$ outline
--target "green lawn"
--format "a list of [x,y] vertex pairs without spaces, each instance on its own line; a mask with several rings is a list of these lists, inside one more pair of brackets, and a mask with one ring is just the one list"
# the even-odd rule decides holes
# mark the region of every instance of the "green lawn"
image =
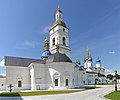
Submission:
[[9,93],[11,92],[6,92],[0,93],[0,96],[5,96],[3,97],[8,96],[29,96],[40,95],[44,95],[57,94],[66,94],[75,92],[79,92],[82,90],[57,90],[51,91],[47,90],[45,91],[41,91],[27,92],[13,92]]
[[115,92],[115,91],[107,95],[104,96],[107,98],[113,100],[120,100],[120,91]]

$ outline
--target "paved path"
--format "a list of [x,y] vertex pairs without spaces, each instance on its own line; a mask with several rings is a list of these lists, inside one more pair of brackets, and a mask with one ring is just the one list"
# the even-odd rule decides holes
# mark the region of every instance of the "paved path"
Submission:
[[10,97],[12,98],[8,97],[10,98],[4,97],[0,97],[0,100],[104,100],[106,99],[102,98],[102,96],[114,90],[114,86],[104,86],[104,87],[96,89],[90,90],[79,92],[69,94],[65,94],[51,95],[37,96],[32,96],[24,97],[26,96],[22,97]]

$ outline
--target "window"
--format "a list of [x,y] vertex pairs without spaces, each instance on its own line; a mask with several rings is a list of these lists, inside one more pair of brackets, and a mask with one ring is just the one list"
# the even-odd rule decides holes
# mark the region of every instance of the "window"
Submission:
[[4,86],[4,84],[1,84],[1,86]]
[[55,86],[58,86],[58,79],[55,79]]
[[61,18],[61,14],[60,13],[59,18]]
[[55,31],[53,28],[53,33]]
[[63,31],[65,31],[65,28],[63,28]]
[[18,87],[22,87],[22,81],[18,81]]
[[85,81],[82,82],[85,84]]
[[68,79],[66,79],[66,86],[68,86]]
[[65,44],[66,40],[64,36],[63,39],[63,45],[66,45],[66,42]]
[[53,47],[55,44],[55,38],[53,38]]

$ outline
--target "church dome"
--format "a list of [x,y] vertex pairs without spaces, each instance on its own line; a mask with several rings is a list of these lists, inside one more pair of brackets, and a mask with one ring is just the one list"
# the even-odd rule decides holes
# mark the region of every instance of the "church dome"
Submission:
[[92,58],[91,56],[88,60],[88,62],[92,62]]
[[96,63],[100,63],[101,61],[102,60],[97,60]]
[[50,63],[53,62],[72,62],[70,58],[64,54],[60,53],[57,53],[50,55],[47,60],[46,62]]
[[51,54],[51,52],[49,51],[44,51],[42,55],[42,57],[49,57]]
[[55,22],[54,23],[52,26],[52,29],[58,25],[60,25],[64,27],[66,27],[65,21],[64,23],[63,21],[59,19],[60,20],[58,20]]
[[88,58],[86,58],[85,57],[84,62],[88,62]]
[[96,61],[96,63],[101,63],[101,59],[100,61],[99,57]]

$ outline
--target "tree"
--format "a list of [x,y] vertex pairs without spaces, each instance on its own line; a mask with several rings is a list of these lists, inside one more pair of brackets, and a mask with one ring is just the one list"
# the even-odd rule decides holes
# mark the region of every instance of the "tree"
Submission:
[[108,79],[112,80],[114,76],[112,74],[108,74],[107,77]]
[[6,78],[6,76],[4,76],[0,75],[0,78]]
[[120,75],[118,74],[117,74],[114,76],[118,79],[120,79]]

